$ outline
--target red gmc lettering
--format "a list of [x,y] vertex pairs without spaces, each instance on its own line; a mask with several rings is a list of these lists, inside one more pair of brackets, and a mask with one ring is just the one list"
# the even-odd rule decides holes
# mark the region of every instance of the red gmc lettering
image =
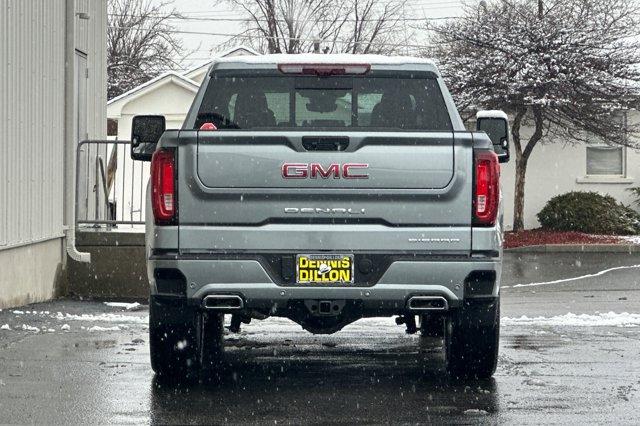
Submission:
[[285,163],[282,167],[282,174],[283,178],[288,179],[302,179],[307,178],[308,174],[308,165],[305,163]]
[[347,163],[343,165],[343,177],[346,179],[367,179],[370,177],[366,174],[354,174],[350,171],[353,169],[368,169],[369,165],[361,163]]
[[347,163],[343,164],[337,163],[333,163],[325,167],[318,163],[284,163],[282,166],[282,176],[286,179],[303,179],[307,178],[316,179],[318,178],[327,179],[331,178],[336,179],[342,178],[347,179],[368,179],[369,175],[365,173],[357,173],[356,170],[369,169],[369,164],[363,163]]
[[340,169],[339,164],[331,164],[325,171],[321,165],[317,163],[311,163],[310,166],[310,177],[315,180],[319,174],[321,178],[325,179],[329,178],[333,174],[334,179],[340,179]]

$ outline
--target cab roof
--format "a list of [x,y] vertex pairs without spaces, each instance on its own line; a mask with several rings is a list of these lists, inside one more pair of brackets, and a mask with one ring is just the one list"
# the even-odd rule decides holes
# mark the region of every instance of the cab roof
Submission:
[[404,56],[393,56],[362,54],[272,54],[252,56],[240,56],[216,58],[212,66],[213,69],[253,68],[266,69],[275,68],[280,64],[368,64],[374,69],[388,69],[411,70],[431,71],[439,75],[436,65],[432,60],[423,58]]

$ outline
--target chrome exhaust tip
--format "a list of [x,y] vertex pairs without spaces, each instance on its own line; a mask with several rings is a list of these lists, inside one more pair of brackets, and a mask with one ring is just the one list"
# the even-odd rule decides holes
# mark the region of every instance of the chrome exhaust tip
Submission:
[[244,304],[243,300],[240,296],[236,295],[208,295],[203,298],[203,306],[205,309],[218,310],[238,310],[244,308]]
[[447,311],[449,308],[448,304],[447,299],[441,296],[414,296],[408,299],[407,308],[412,311]]

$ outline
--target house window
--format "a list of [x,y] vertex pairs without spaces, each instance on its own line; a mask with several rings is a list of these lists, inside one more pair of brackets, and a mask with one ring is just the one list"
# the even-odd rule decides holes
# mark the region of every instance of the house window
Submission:
[[[587,146],[586,159],[586,168],[587,176],[613,176],[624,177],[626,174],[626,151],[624,146],[617,145],[597,144],[591,144]],[[626,112],[622,111],[614,115],[622,122],[626,128],[627,122],[627,116]]]
[[107,119],[107,136],[117,136],[118,134],[118,121],[114,119]]
[[619,147],[604,145],[592,145],[587,147],[587,175],[592,176],[600,176],[607,175],[624,176],[625,172],[625,153],[623,147]]

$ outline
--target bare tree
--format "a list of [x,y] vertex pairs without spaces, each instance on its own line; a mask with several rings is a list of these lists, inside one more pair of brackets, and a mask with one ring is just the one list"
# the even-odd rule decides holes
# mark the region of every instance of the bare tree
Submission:
[[236,40],[246,41],[260,51],[271,53],[301,53],[313,51],[314,41],[319,40],[325,53],[394,53],[405,46],[408,33],[403,30],[403,13],[406,0],[228,0],[246,13],[245,30],[237,36]]
[[182,43],[172,34],[173,27],[170,23],[170,19],[181,17],[174,9],[169,9],[171,2],[152,3],[151,0],[109,0],[108,7],[107,48],[108,97],[113,98],[151,79],[167,69],[177,67],[176,57],[182,52]]
[[[480,107],[504,109],[513,114],[512,133],[516,164],[514,230],[523,230],[525,182],[528,160],[539,142],[578,142],[596,139],[611,144],[629,144],[628,132],[638,132],[614,117],[616,112],[637,105],[640,76],[640,57],[637,42],[640,27],[638,3],[626,0],[545,0],[542,4],[525,0],[495,0],[486,2],[479,8],[468,7],[461,18],[428,29],[435,30],[433,54],[439,59],[444,74],[460,108],[472,113]],[[522,132],[523,125],[533,126],[532,136],[525,138]]]

